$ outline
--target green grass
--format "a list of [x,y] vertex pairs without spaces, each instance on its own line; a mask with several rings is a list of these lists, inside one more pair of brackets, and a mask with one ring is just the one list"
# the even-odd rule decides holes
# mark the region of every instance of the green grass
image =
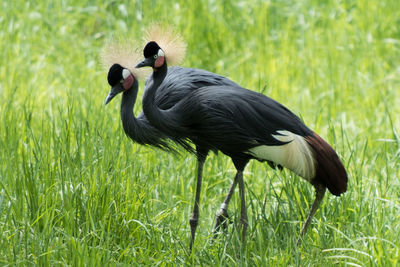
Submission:
[[[400,264],[400,5],[398,0],[374,1],[284,1],[133,1],[15,1],[0,2],[0,265],[81,266],[134,265],[318,266],[394,266]],[[263,93],[283,103],[298,115],[336,149],[350,174],[348,192],[340,198],[327,194],[301,246],[296,248],[295,242],[314,197],[313,187],[288,171],[276,172],[259,162],[251,162],[245,171],[246,192],[250,225],[245,249],[241,249],[236,229],[240,205],[237,191],[229,208],[233,223],[226,234],[212,243],[211,234],[216,212],[227,192],[235,170],[229,158],[221,154],[210,156],[206,162],[200,210],[200,220],[193,256],[187,254],[190,232],[188,221],[194,197],[196,159],[184,152],[178,157],[133,143],[124,134],[120,123],[118,98],[105,107],[103,102],[109,90],[105,71],[99,66],[98,55],[102,46],[112,35],[140,38],[143,28],[156,21],[175,25],[188,43],[188,53],[183,65],[210,70],[229,77],[243,86]],[[141,108],[140,102],[135,109],[136,114]]]

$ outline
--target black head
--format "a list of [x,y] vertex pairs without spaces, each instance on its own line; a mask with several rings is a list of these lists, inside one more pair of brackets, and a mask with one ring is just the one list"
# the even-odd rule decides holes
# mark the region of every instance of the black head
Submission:
[[113,64],[109,70],[107,78],[108,82],[110,86],[114,86],[118,83],[123,79],[122,74],[124,68],[121,65],[117,64]]
[[109,103],[116,95],[124,91],[128,90],[134,85],[135,79],[131,72],[127,69],[118,64],[114,64],[110,67],[107,78],[108,82],[112,88],[111,89],[105,101],[105,104]]
[[145,59],[136,65],[136,68],[145,67],[143,66],[148,66],[152,67],[156,69],[159,68],[164,65],[165,61],[165,55],[163,51],[157,43],[153,41],[152,41],[148,43],[147,43],[143,51],[143,52]]
[[158,54],[159,49],[161,49],[157,43],[153,41],[152,41],[148,43],[147,43],[143,51],[143,54],[145,58],[148,58],[153,56],[157,54]]

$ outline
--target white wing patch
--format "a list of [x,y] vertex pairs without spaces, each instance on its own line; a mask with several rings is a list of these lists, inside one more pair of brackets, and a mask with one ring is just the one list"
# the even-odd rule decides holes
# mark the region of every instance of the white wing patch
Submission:
[[315,162],[311,148],[304,139],[303,137],[286,130],[277,131],[278,134],[272,135],[276,140],[283,142],[290,142],[284,145],[272,146],[263,145],[251,148],[248,153],[261,160],[268,160],[280,165],[294,172],[307,180],[311,180],[315,175]]

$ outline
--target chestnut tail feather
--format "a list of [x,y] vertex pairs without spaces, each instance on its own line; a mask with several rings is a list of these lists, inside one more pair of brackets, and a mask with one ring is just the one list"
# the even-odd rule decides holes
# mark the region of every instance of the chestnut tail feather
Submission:
[[346,192],[347,188],[348,177],[345,169],[337,154],[333,148],[325,141],[319,136],[315,133],[313,133],[313,136],[309,136],[305,138],[307,142],[313,150],[316,163],[316,173],[314,178],[311,182],[314,184],[321,184],[326,187],[327,187],[330,192],[335,195],[338,196],[343,193]]

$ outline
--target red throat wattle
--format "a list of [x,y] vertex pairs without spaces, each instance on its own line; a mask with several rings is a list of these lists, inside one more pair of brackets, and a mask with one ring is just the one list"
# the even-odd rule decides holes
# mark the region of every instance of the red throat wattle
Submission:
[[157,68],[161,67],[164,63],[165,58],[163,57],[165,56],[159,56],[156,60],[154,64],[154,67]]
[[123,88],[126,90],[130,89],[132,87],[134,80],[133,75],[129,75],[124,81],[123,84]]

